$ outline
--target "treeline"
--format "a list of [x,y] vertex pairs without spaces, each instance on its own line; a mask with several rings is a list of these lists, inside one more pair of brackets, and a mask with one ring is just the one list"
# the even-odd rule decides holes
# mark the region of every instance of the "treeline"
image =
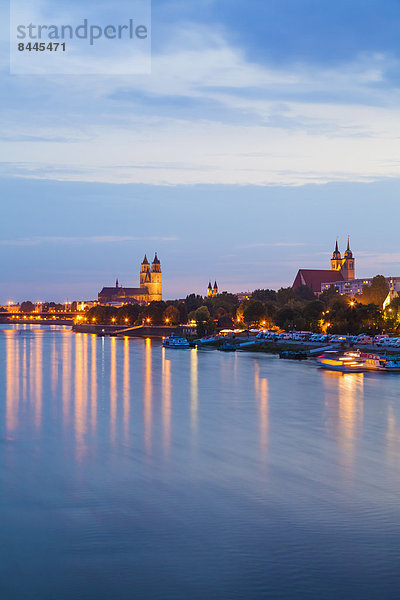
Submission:
[[275,326],[287,331],[294,330],[304,330],[316,332],[352,334],[367,333],[375,334],[382,333],[395,333],[399,331],[400,321],[400,299],[396,297],[384,311],[382,307],[389,291],[389,287],[386,280],[382,275],[375,276],[370,285],[364,285],[361,293],[351,299],[340,295],[334,286],[320,295],[318,300],[311,289],[306,286],[301,286],[295,290],[291,288],[284,288],[276,292],[272,290],[256,290],[250,299],[241,303],[238,310],[238,316],[246,325],[265,324],[265,328],[271,328]]
[[146,306],[134,305],[126,305],[119,308],[106,306],[97,306],[90,309],[86,315],[88,322],[131,326],[140,324],[159,325],[176,325],[196,322],[198,335],[212,333],[217,329],[241,327],[269,329],[276,328],[284,330],[307,330],[315,332],[345,333],[352,334],[364,333],[396,332],[399,326],[400,314],[400,299],[394,299],[389,307],[383,312],[382,305],[389,291],[385,278],[377,275],[373,280],[371,286],[364,286],[362,293],[353,299],[341,296],[333,286],[316,298],[311,289],[306,286],[301,286],[295,290],[291,288],[282,288],[278,291],[267,289],[257,289],[247,298],[239,303],[237,296],[226,292],[210,298],[192,294],[181,301],[153,302]]
[[145,306],[137,304],[131,304],[120,307],[105,306],[99,305],[92,308],[85,314],[88,322],[131,326],[144,324],[155,325],[172,325],[186,324],[190,322],[196,322],[199,334],[212,333],[216,328],[227,327],[233,327],[236,319],[236,313],[239,303],[236,295],[223,293],[213,298],[204,298],[199,295],[192,294],[187,296],[185,300],[179,301],[155,301]]

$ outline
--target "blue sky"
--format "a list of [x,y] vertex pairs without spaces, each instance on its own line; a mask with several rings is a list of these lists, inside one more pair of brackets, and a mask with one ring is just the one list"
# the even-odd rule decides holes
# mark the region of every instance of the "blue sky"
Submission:
[[[0,232],[0,300],[94,298],[103,284],[109,284],[118,276],[124,285],[137,285],[139,260],[157,250],[163,263],[165,297],[181,297],[194,290],[203,294],[210,278],[217,279],[222,289],[233,291],[290,285],[299,267],[326,268],[337,235],[342,245],[350,233],[359,275],[400,274],[400,254],[398,247],[400,127],[399,60],[400,3],[392,1],[252,0],[152,1],[152,74],[124,76],[18,76],[9,74],[8,13],[1,11],[0,176],[1,209]],[[83,19],[93,2],[59,2],[60,11]],[[95,2],[100,21],[108,2]]]

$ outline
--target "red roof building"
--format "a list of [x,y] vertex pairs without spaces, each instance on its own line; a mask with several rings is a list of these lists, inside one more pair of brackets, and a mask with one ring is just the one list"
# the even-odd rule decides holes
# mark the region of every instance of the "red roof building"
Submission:
[[297,274],[292,287],[293,290],[303,285],[308,286],[316,294],[321,292],[321,285],[324,283],[342,281],[344,280],[341,271],[326,270],[322,270],[300,269]]
[[316,295],[322,292],[322,284],[333,284],[337,282],[352,281],[355,279],[355,260],[350,249],[350,240],[348,238],[347,249],[342,259],[337,240],[331,261],[331,270],[300,269],[299,270],[292,286],[293,290],[303,285],[309,287]]

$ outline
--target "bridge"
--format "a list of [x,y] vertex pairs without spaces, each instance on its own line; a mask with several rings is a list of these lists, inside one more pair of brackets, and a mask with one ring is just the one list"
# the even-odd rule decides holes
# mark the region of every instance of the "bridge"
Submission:
[[0,318],[3,323],[20,323],[24,322],[26,323],[61,322],[59,321],[71,323],[82,313],[77,312],[67,311],[47,312],[13,313],[5,311],[0,311]]

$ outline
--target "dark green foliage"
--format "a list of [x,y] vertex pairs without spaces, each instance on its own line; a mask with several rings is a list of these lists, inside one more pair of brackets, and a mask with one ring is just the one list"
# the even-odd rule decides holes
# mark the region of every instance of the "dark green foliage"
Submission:
[[292,287],[287,287],[289,288],[280,288],[277,292],[277,302],[279,306],[283,306],[289,302],[289,301],[294,299],[294,293]]
[[389,290],[389,286],[384,276],[380,275],[376,275],[372,280],[371,285],[363,285],[362,292],[358,299],[358,300],[364,304],[369,304],[373,303],[381,307],[388,294]]
[[305,285],[300,285],[294,292],[294,298],[298,300],[311,301],[315,299],[315,297],[314,293],[312,289]]
[[186,308],[188,313],[200,307],[203,303],[203,298],[199,295],[191,294],[186,297],[185,302]]
[[264,304],[259,301],[255,301],[251,300],[247,307],[245,309],[243,313],[243,317],[244,321],[247,325],[255,324],[256,325],[262,321],[266,318],[266,309]]
[[268,302],[276,302],[277,300],[277,293],[275,290],[267,289],[257,289],[252,293],[251,298],[254,300],[256,300],[267,303]]
[[166,309],[166,303],[162,301],[152,301],[149,305],[145,307],[142,313],[143,323],[155,326],[155,325],[159,326],[164,324],[163,316]]
[[339,296],[340,298],[339,293],[337,287],[333,285],[331,285],[329,289],[324,291],[321,295],[320,293],[319,299],[327,306],[331,306],[331,305]]
[[321,320],[324,309],[324,305],[321,301],[317,300],[313,300],[305,305],[303,312],[303,316],[306,322],[306,330],[317,332],[319,331],[319,321]]
[[25,313],[29,313],[34,311],[35,307],[35,305],[30,301],[25,301],[21,303],[21,311]]

